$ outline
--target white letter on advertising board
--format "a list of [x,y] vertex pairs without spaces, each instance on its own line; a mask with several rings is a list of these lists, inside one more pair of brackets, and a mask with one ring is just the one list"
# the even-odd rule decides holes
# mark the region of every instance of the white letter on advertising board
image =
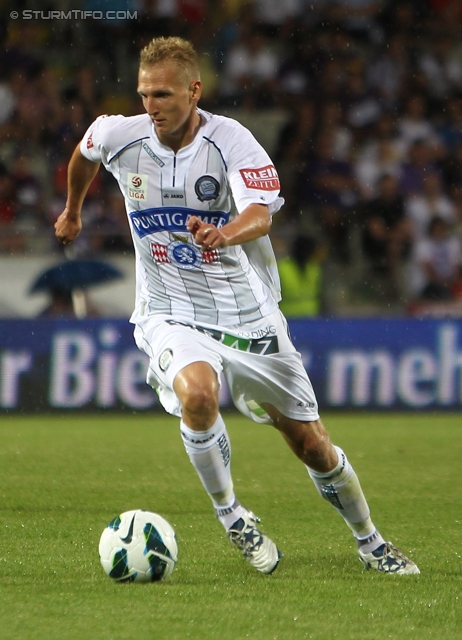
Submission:
[[95,387],[95,377],[91,369],[96,350],[93,341],[87,334],[77,333],[60,333],[53,340],[51,360],[50,395],[50,404],[55,407],[80,407],[90,401],[94,393]]

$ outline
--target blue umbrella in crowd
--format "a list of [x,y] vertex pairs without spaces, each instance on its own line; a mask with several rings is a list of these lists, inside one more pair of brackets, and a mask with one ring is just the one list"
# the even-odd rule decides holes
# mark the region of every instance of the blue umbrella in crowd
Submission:
[[72,301],[73,310],[76,316],[83,317],[87,315],[86,303],[84,293],[86,288],[121,278],[123,274],[119,269],[105,262],[97,260],[69,260],[49,268],[38,276],[31,286],[30,293],[46,292],[63,300],[67,298]]
[[34,293],[43,291],[47,292],[52,291],[57,289],[64,292],[71,292],[75,289],[85,289],[92,286],[123,277],[121,271],[115,267],[105,262],[97,260],[69,260],[54,266],[48,269],[38,276],[31,287],[30,292]]

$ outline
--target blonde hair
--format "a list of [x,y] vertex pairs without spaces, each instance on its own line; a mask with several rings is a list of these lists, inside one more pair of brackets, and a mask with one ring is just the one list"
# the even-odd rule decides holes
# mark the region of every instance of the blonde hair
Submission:
[[141,50],[140,57],[140,68],[148,67],[160,63],[171,61],[178,65],[183,72],[187,75],[189,81],[197,79],[200,79],[200,72],[198,58],[197,54],[193,46],[190,42],[179,37],[158,37],[153,40]]

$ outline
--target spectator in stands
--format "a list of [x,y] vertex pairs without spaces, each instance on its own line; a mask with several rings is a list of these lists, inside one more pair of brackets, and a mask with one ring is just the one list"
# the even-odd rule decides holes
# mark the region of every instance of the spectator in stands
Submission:
[[240,38],[242,33],[248,30],[249,26],[253,21],[253,3],[248,0],[216,0],[214,6],[216,9],[210,17],[211,21],[211,27],[214,33],[213,40],[213,44],[216,66],[221,69],[227,59],[230,50]]
[[460,198],[462,195],[462,141],[457,144],[453,152],[447,156],[443,164],[443,168],[442,172],[444,177],[445,184],[447,184],[448,192],[453,199]]
[[68,101],[72,103],[75,101],[79,103],[84,113],[84,119],[86,120],[94,118],[100,115],[100,107],[102,96],[102,89],[97,78],[95,76],[94,68],[89,65],[85,65],[78,68],[75,72],[72,83],[65,91],[63,96],[67,106]]
[[411,62],[404,35],[397,34],[389,39],[378,55],[372,58],[367,67],[367,80],[369,85],[377,94],[380,97],[381,105],[387,109],[391,109],[396,107],[404,91],[405,85],[411,73]]
[[315,134],[316,116],[315,103],[310,99],[300,99],[293,102],[289,117],[286,123],[282,128],[279,135],[274,156],[281,182],[284,186],[284,194],[286,202],[283,210],[284,218],[297,216],[297,200],[296,193],[298,177],[307,153],[313,146],[313,139]]
[[444,104],[444,118],[439,126],[438,134],[448,152],[453,153],[458,145],[462,142],[462,98],[458,96],[454,96],[447,99]]
[[55,158],[68,157],[77,144],[82,138],[86,130],[85,125],[88,116],[84,104],[79,98],[75,97],[67,101],[66,108],[61,121],[55,132],[53,143]]
[[45,307],[40,312],[37,317],[40,318],[53,318],[57,319],[64,318],[76,318],[73,302],[72,295],[70,291],[54,288],[49,291],[49,299]]
[[397,135],[393,120],[389,113],[383,113],[363,145],[359,148],[354,162],[355,172],[362,199],[366,201],[378,196],[379,192],[378,187],[383,176],[388,175],[400,176],[404,152],[404,145]]
[[[281,221],[275,220],[278,237],[284,236],[286,241],[292,234],[300,232],[300,206],[311,208],[310,204],[304,205],[300,194],[301,176],[307,160],[313,152],[314,140],[316,133],[318,116],[314,99],[301,97],[297,99],[293,99],[290,105],[289,116],[285,124],[281,127],[275,147],[274,158],[284,192],[285,204],[282,210],[283,217]],[[303,216],[303,224],[312,222],[312,212]]]
[[71,291],[65,288],[59,287],[51,287],[48,292],[48,300],[46,305],[40,312],[37,317],[39,318],[58,319],[64,319],[90,317],[97,317],[101,315],[101,310],[89,299],[87,290]]
[[383,34],[380,26],[379,17],[384,5],[383,0],[342,0],[342,2],[334,2],[331,16],[336,18],[344,28],[359,38],[363,39],[377,45],[383,41]]
[[280,64],[280,60],[274,51],[270,48],[267,37],[260,27],[254,24],[251,28],[249,33],[243,33],[240,41],[232,47],[224,66],[220,94],[227,104],[244,106],[248,108],[263,107],[267,108],[274,105],[277,71]]
[[317,211],[317,223],[320,233],[320,239],[322,243],[323,249],[330,261],[343,264],[349,263],[351,258],[350,234],[353,216],[353,210],[350,208],[345,208],[333,203],[324,203]]
[[144,19],[150,16],[154,17],[154,24],[156,27],[156,34],[158,28],[159,34],[170,34],[174,29],[179,19],[180,3],[178,0],[158,0],[153,2],[152,0],[141,0],[141,12]]
[[428,47],[425,47],[421,53],[418,60],[418,64],[427,79],[427,85],[431,96],[438,101],[443,101],[445,97],[462,89],[462,65],[460,60],[455,56],[455,43],[450,33],[438,33]]
[[285,52],[285,57],[278,70],[278,75],[277,80],[279,89],[282,93],[284,103],[290,110],[292,98],[307,96],[314,87],[314,79],[315,73],[313,61],[314,56],[312,43],[305,29],[301,29],[301,34],[295,40],[295,42],[290,41],[289,47]]
[[416,296],[421,300],[432,301],[447,301],[453,299],[461,284],[461,273],[462,255],[460,242],[459,238],[450,233],[451,228],[445,219],[437,216],[432,219],[429,224],[426,237],[416,243],[413,260],[414,271],[413,276],[413,285]]
[[398,176],[400,167],[399,158],[395,154],[391,141],[384,139],[377,139],[372,148],[368,149],[369,156],[365,153],[355,164],[355,173],[363,200],[369,200],[377,196],[379,191],[378,187],[383,177],[389,175]]
[[351,163],[344,160],[333,159],[334,137],[330,129],[324,129],[318,133],[314,145],[313,153],[309,153],[305,166],[302,172],[299,188],[300,196],[304,204],[316,207],[321,205],[330,204],[344,208],[350,208],[357,203],[357,186]]
[[426,236],[431,220],[436,217],[444,219],[449,226],[455,223],[456,217],[454,204],[444,191],[440,173],[434,170],[429,170],[422,182],[422,190],[409,197],[406,202],[406,211],[412,226],[412,230],[413,236],[416,241],[422,239]]
[[436,170],[435,156],[434,151],[426,141],[422,140],[417,140],[411,146],[407,154],[407,160],[403,162],[400,171],[400,187],[404,194],[410,197],[423,192],[425,177],[431,172]]
[[405,214],[404,200],[399,190],[399,185],[395,175],[384,175],[379,179],[378,196],[364,205],[362,215],[363,226],[362,241],[362,248],[370,266],[374,272],[383,276],[390,280],[392,285],[396,288],[400,264],[409,254],[412,239],[410,223]]
[[33,225],[42,224],[44,220],[43,215],[43,188],[37,176],[32,169],[32,157],[26,152],[20,152],[13,161],[11,171],[11,176],[14,182],[15,198],[15,216],[17,220],[30,222]]
[[305,40],[306,50],[305,60],[308,62],[313,84],[311,91],[319,104],[335,100],[342,100],[344,96],[344,87],[350,73],[355,71],[361,58],[361,53],[354,39],[344,30],[328,22],[327,24],[321,25],[313,32],[302,32],[301,38]]
[[309,153],[299,177],[298,192],[298,209],[302,211],[304,216],[308,216],[311,220],[307,227],[311,227],[312,233],[316,228],[320,236],[319,240],[326,241],[330,249],[329,254],[336,260],[346,262],[349,258],[348,238],[350,222],[350,214],[352,209],[357,203],[357,194],[358,190],[351,163],[333,159],[333,133],[328,129],[323,129],[318,135],[315,141],[313,153]]
[[0,162],[0,252],[5,253],[16,253],[21,252],[24,248],[24,239],[23,234],[16,229],[14,224],[16,221],[16,210],[17,208],[15,194],[15,184],[13,178],[4,164]]
[[351,159],[353,146],[354,136],[351,129],[344,121],[341,106],[337,101],[329,101],[319,105],[319,128],[322,130],[329,130],[332,135],[332,158],[335,160],[349,162]]
[[198,53],[201,71],[202,93],[201,100],[203,110],[213,109],[217,101],[220,79],[218,74],[214,48],[203,31],[207,28],[205,24],[199,24],[192,29],[189,38]]
[[327,57],[327,59],[319,62],[319,66],[320,72],[316,74],[315,83],[315,87],[313,93],[316,97],[318,104],[325,103],[329,101],[341,101],[343,96],[343,90],[345,85],[347,74],[345,69],[340,60]]
[[321,307],[321,266],[317,250],[316,240],[312,237],[304,235],[297,235],[292,243],[289,255],[278,261],[278,267],[281,283],[282,300],[280,303],[280,307],[285,316],[290,318],[315,316],[319,314]]
[[49,136],[59,122],[62,112],[62,105],[56,80],[50,68],[43,68],[33,76],[18,76],[14,83],[16,106],[12,123],[15,127],[15,135],[30,149],[30,145],[34,144],[38,147],[45,146]]
[[408,149],[417,142],[425,142],[430,148],[437,147],[440,143],[436,130],[430,121],[427,115],[427,101],[424,95],[417,93],[412,93],[406,98],[404,112],[402,117],[398,118],[398,132],[403,141]]
[[253,0],[254,19],[262,26],[266,34],[271,37],[280,36],[285,26],[302,16],[304,8],[304,0],[279,0],[276,2],[273,0]]
[[124,199],[118,188],[110,187],[104,190],[103,203],[98,216],[95,222],[92,240],[94,250],[108,252],[117,252],[131,255],[133,252],[133,244],[127,219]]
[[383,108],[377,96],[372,89],[368,88],[365,77],[365,70],[361,62],[358,62],[357,68],[352,71],[348,76],[344,89],[342,99],[346,122],[358,134],[367,134],[369,128],[375,125],[383,112]]
[[41,24],[37,21],[22,21],[21,27],[11,24],[8,30],[6,41],[0,53],[0,68],[6,70],[15,74],[19,73],[26,78],[31,78],[36,76],[44,66],[40,54],[40,46],[39,42],[41,34]]

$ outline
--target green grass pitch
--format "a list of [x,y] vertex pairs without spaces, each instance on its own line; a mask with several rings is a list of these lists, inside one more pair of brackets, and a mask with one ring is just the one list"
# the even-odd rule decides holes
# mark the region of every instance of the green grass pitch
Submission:
[[[183,449],[176,420],[156,412],[152,415],[56,416],[1,417],[0,426],[0,633],[2,640],[103,640],[148,639],[291,640],[299,638],[353,640],[462,638],[462,569],[461,552],[462,512],[460,462],[462,427],[460,415],[410,415],[334,414],[323,417],[335,443],[344,448],[359,475],[372,510],[373,518],[385,537],[401,547],[419,564],[421,576],[390,576],[364,571],[356,556],[353,540],[340,517],[318,496],[306,472],[272,428],[254,424],[234,414],[226,416],[233,447],[232,466],[236,492],[242,502],[261,517],[263,530],[277,542],[285,556],[272,576],[258,575],[228,543]],[[98,541],[103,528],[116,514],[136,507],[159,512],[176,528],[180,559],[170,580],[144,585],[113,583],[103,572],[98,559]]]

